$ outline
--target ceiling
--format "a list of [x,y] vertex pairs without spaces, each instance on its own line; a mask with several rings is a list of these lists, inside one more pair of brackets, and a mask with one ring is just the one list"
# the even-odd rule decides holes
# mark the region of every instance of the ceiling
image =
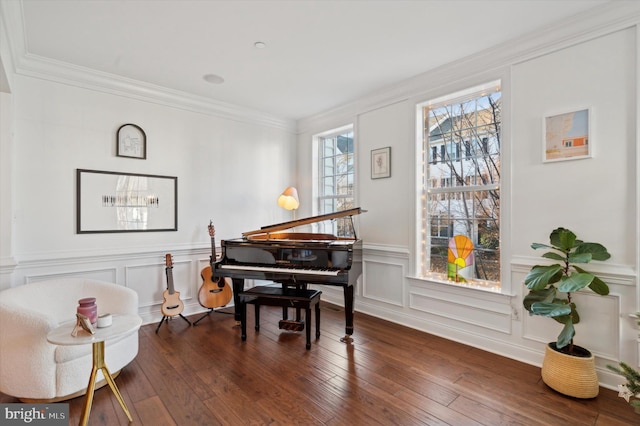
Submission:
[[[378,0],[297,0],[282,1],[260,0],[247,1],[201,0],[22,0],[22,16],[25,52],[32,58],[58,61],[89,72],[107,73],[112,78],[140,81],[171,90],[259,111],[285,119],[300,119],[334,108],[445,64],[538,30],[605,3],[610,0]],[[214,74],[225,79],[220,85],[203,80],[205,74]],[[255,48],[255,42],[265,43],[264,49]]]

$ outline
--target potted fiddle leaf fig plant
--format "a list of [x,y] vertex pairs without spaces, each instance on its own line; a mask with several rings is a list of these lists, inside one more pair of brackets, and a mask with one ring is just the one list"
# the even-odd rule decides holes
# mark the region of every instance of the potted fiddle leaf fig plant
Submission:
[[580,320],[576,305],[572,299],[572,294],[587,287],[596,294],[603,295],[609,294],[609,287],[604,281],[592,273],[586,271],[581,266],[594,260],[603,262],[611,257],[603,244],[581,241],[568,229],[560,227],[552,231],[549,238],[550,244],[532,243],[532,249],[548,249],[541,257],[559,262],[549,265],[535,265],[525,277],[525,284],[530,291],[523,299],[524,306],[530,314],[552,318],[563,326],[557,340],[547,345],[542,369],[542,380],[552,388],[566,395],[581,398],[592,398],[598,395],[599,387],[594,358],[590,351],[574,344],[575,326]]

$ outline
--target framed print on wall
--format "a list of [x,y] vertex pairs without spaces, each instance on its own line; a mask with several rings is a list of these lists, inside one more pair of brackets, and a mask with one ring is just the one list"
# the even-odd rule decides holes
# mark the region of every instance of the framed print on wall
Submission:
[[383,178],[387,178],[391,176],[391,165],[390,161],[391,149],[389,146],[384,148],[376,149],[371,151],[371,178],[374,179]]
[[161,231],[177,231],[177,177],[91,170],[77,169],[76,180],[77,234],[94,233],[142,232]]
[[592,142],[590,139],[590,128],[591,116],[589,108],[584,108],[545,117],[543,124],[544,145],[543,148],[543,162],[551,162],[589,158],[592,156]]
[[142,159],[146,159],[146,134],[142,128],[134,124],[124,124],[117,130],[117,151],[116,155],[120,157],[125,157]]

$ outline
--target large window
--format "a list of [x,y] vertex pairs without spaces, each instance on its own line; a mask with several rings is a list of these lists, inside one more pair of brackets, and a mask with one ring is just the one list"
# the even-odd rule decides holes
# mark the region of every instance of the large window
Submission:
[[[318,196],[317,200],[318,214],[326,214],[354,208],[354,189],[355,167],[353,129],[348,127],[326,134],[317,137],[318,157],[319,161],[318,170]],[[332,233],[338,236],[352,237],[351,221],[346,218],[322,223],[323,228],[322,232]]]
[[418,115],[423,125],[421,140],[424,155],[422,170],[423,194],[420,210],[422,220],[420,256],[420,275],[429,278],[448,281],[453,283],[496,290],[500,289],[500,202],[501,94],[498,81],[422,104],[418,107]]

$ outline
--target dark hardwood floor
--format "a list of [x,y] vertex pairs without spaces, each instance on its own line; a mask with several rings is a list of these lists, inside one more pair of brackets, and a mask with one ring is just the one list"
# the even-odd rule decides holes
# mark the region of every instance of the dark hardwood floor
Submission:
[[[116,380],[136,425],[262,425],[266,424],[337,425],[619,425],[640,424],[640,416],[614,391],[602,388],[598,398],[590,400],[579,400],[560,395],[542,383],[538,368],[356,312],[354,343],[349,345],[340,342],[344,329],[342,308],[322,302],[321,337],[306,351],[304,333],[282,332],[276,327],[281,313],[280,308],[262,306],[261,329],[257,334],[253,328],[253,309],[248,310],[248,340],[242,343],[232,315],[214,313],[192,328],[178,317],[163,325],[155,335],[156,324],[144,325],[140,331],[140,349],[137,357]],[[107,426],[128,424],[126,417],[107,386],[96,391],[89,424]],[[77,424],[84,404],[84,396],[70,400],[70,424]],[[0,394],[0,402],[17,402],[14,398]]]

